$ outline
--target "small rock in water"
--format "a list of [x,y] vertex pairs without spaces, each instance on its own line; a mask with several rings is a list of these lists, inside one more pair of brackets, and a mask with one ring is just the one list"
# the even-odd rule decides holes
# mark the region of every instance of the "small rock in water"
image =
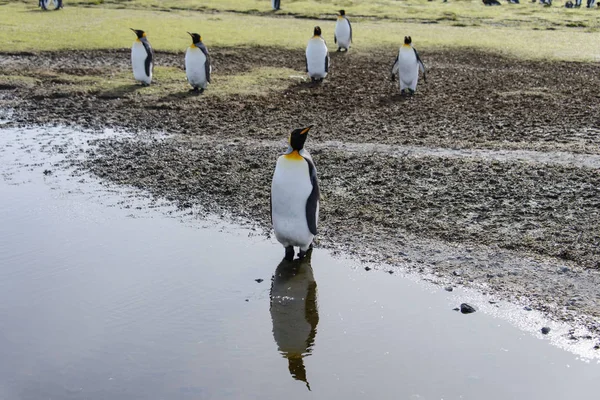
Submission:
[[474,307],[466,303],[462,303],[460,306],[460,309],[461,313],[466,314],[468,314],[473,313],[477,311]]
[[245,299],[245,302],[249,302],[249,299]]
[[452,310],[456,311],[460,311],[461,310],[457,307],[456,307]]
[[527,311],[532,311],[532,308],[528,306],[525,306],[523,309]]
[[453,287],[452,286],[448,286],[444,288],[446,291],[451,292],[453,291]]
[[260,278],[254,280],[258,283],[260,283],[264,281],[264,280]]
[[541,330],[542,334],[546,335],[547,334],[552,330],[548,327],[543,327]]
[[46,168],[43,172],[43,174],[47,176],[52,174],[52,171],[47,169]]
[[389,270],[387,271],[389,274],[393,274],[395,272],[393,270]]
[[373,268],[371,268],[367,266],[363,269],[365,269],[365,271],[369,271]]

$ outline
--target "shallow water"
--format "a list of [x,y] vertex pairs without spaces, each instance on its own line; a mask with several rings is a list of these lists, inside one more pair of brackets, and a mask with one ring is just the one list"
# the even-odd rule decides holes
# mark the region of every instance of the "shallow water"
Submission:
[[[88,177],[72,177],[55,169],[47,177],[42,173],[58,156],[48,158],[25,146],[7,147],[9,130],[2,130],[0,162],[4,177],[0,182],[0,399],[253,399],[257,398],[380,399],[597,399],[599,364],[567,352],[495,315],[492,307],[468,316],[451,310],[463,301],[484,302],[482,298],[460,289],[450,293],[408,278],[379,271],[366,272],[361,265],[317,249],[306,262],[281,266],[282,247],[250,231],[218,222],[193,219],[165,207],[148,208],[144,201],[116,195]],[[270,298],[271,277],[279,267],[273,290]]]

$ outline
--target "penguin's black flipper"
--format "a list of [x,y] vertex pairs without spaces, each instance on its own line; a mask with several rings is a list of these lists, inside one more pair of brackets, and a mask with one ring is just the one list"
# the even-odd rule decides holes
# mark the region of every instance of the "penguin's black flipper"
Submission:
[[350,31],[350,40],[351,44],[353,42],[352,37],[352,27],[350,22],[346,17],[346,19],[348,22],[349,27]]
[[305,57],[306,71],[307,73],[308,71],[308,60],[306,56]]
[[325,58],[325,72],[329,72],[329,55],[327,54]]
[[399,56],[398,54],[392,66],[391,75],[391,81],[392,81],[396,80],[394,78],[396,73],[398,61],[399,60]]
[[205,45],[201,42],[200,42],[196,44],[196,48],[197,47],[202,51],[206,58],[205,65],[205,73],[207,82],[211,83],[210,78],[211,70],[210,57],[208,53],[208,51]]
[[337,37],[334,33],[334,43],[337,44]]
[[154,64],[153,66],[154,51],[151,46],[147,39],[145,37],[141,39],[141,41],[146,51],[147,55],[145,62],[145,71],[147,76],[150,76],[151,70],[152,69],[153,71]]
[[310,231],[313,235],[317,235],[317,218],[318,204],[320,196],[320,193],[316,171],[316,169],[311,159],[305,158],[309,168],[309,173],[312,186],[312,190],[307,200],[306,207],[306,213],[307,223]]
[[417,59],[417,62],[423,74],[423,77],[425,83],[426,81],[426,70],[424,64],[421,59],[416,49],[413,48],[415,55]]

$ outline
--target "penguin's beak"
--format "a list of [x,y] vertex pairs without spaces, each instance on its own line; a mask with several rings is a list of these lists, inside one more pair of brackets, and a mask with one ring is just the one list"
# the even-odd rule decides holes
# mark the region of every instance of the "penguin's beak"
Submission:
[[187,32],[189,35],[193,37],[193,34],[189,32]]
[[300,133],[301,134],[305,134],[309,132],[310,130],[314,125],[311,125],[303,129]]

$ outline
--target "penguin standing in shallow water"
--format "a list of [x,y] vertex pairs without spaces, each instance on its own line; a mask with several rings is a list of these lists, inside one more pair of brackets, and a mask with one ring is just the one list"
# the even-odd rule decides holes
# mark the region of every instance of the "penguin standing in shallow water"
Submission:
[[192,91],[202,93],[210,81],[211,68],[210,59],[207,49],[203,43],[200,35],[196,33],[191,33],[187,32],[192,38],[193,43],[187,48],[185,59],[185,65],[187,80],[193,88]]
[[404,45],[401,47],[393,65],[391,79],[394,80],[395,73],[398,75],[400,90],[402,94],[407,93],[414,94],[417,85],[419,70],[422,70],[424,82],[426,82],[425,66],[419,56],[418,52],[412,46],[412,40],[410,36],[404,38]]
[[132,47],[131,58],[134,79],[142,83],[145,86],[149,86],[152,80],[154,52],[146,36],[146,33],[142,30],[138,30],[130,28],[138,36]]
[[329,64],[330,62],[328,49],[325,41],[321,35],[321,28],[317,26],[314,29],[314,36],[309,40],[306,51],[306,70],[312,82],[317,81],[321,82],[327,75],[329,70]]
[[317,226],[320,195],[316,168],[309,154],[304,148],[307,135],[312,126],[302,129],[296,129],[290,134],[288,151],[278,158],[272,181],[271,194],[271,217],[276,238],[285,248],[285,260],[294,260],[294,247],[300,247],[299,258],[303,258],[307,250],[311,247],[314,237],[317,233]]
[[337,19],[334,35],[334,41],[338,46],[337,52],[343,50],[348,51],[352,40],[352,27],[350,22],[345,15],[345,10],[340,10]]

